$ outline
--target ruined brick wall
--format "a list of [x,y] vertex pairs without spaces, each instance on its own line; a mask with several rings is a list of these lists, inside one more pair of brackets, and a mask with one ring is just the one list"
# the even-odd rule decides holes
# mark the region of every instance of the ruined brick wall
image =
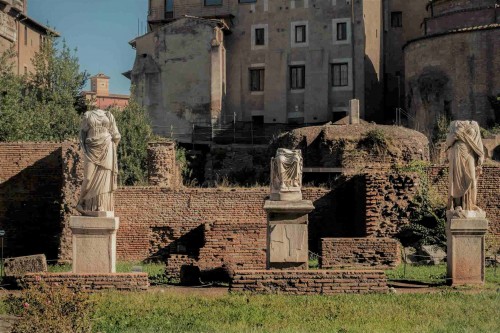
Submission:
[[58,250],[61,216],[60,212],[62,177],[61,144],[57,143],[38,142],[20,142],[18,143],[0,143],[0,228],[6,232],[4,242],[6,256],[16,256],[43,253],[50,259],[56,259]]
[[400,262],[400,246],[397,240],[390,238],[323,238],[321,241],[321,247],[320,268],[327,268],[352,267],[374,267],[381,268],[396,267]]
[[176,162],[176,157],[175,142],[171,141],[162,141],[160,142],[150,142],[147,149],[148,161],[148,181],[149,185],[154,186],[165,187],[173,189],[178,188],[182,185],[182,179],[179,168]]
[[204,270],[219,268],[224,263],[230,266],[234,269],[266,269],[266,235],[267,223],[265,219],[234,221],[230,220],[220,221],[205,225],[205,243],[199,254],[199,267]]
[[[366,174],[366,220],[367,236],[378,237],[391,237],[400,231],[401,227],[409,223],[410,214],[415,207],[412,203],[422,182],[418,173],[397,174],[392,172]],[[500,166],[483,166],[483,173],[478,182],[478,205],[486,211],[487,217],[490,221],[490,230],[493,234],[500,235]],[[434,166],[427,169],[428,183],[431,189],[431,195],[435,195],[436,199],[446,203],[448,190],[448,168],[443,166]]]
[[418,191],[418,185],[420,181],[418,174],[409,174],[405,175],[387,172],[382,173],[373,173],[365,175],[366,183],[366,234],[371,237],[390,237],[396,234],[400,230],[401,226],[408,224],[412,208],[411,203]]
[[387,281],[384,271],[372,270],[358,270],[354,271],[324,270],[295,271],[279,270],[246,270],[244,271],[236,271],[230,285],[230,291],[241,292],[270,293],[302,295],[311,294],[321,294],[326,295],[344,293],[363,293],[388,292]]
[[22,278],[22,284],[27,287],[34,286],[43,283],[50,286],[64,286],[71,289],[79,288],[84,291],[90,292],[91,291],[113,290],[128,291],[145,291],[149,288],[148,273],[123,273],[101,274],[85,274],[63,273],[47,273],[43,274],[37,273],[29,273]]

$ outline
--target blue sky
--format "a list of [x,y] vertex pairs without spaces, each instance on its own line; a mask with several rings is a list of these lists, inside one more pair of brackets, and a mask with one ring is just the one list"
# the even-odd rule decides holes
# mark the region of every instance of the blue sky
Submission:
[[77,55],[80,61],[81,70],[86,70],[92,75],[102,72],[110,76],[110,93],[129,94],[130,81],[120,74],[132,68],[135,57],[135,50],[127,43],[138,35],[138,19],[143,32],[146,26],[148,1],[144,0],[28,0],[28,15],[43,24],[48,24],[60,33],[72,50],[77,47]]

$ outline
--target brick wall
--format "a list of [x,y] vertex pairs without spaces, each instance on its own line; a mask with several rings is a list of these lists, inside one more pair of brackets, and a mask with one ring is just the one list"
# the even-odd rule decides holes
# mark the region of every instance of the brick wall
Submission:
[[61,214],[60,214],[62,178],[61,144],[53,143],[40,143],[27,142],[23,143],[0,143],[0,229],[6,231],[4,242],[6,256],[18,256],[39,253],[44,253],[48,259],[56,258],[58,252]]
[[23,286],[27,287],[36,285],[42,282],[47,285],[60,286],[64,286],[71,289],[80,288],[84,291],[114,290],[127,291],[144,291],[148,289],[149,283],[147,273],[123,273],[101,274],[85,274],[63,273],[46,273],[42,274],[36,273],[28,273],[21,280]]
[[236,271],[230,285],[230,290],[236,292],[272,293],[301,295],[312,294],[322,294],[326,295],[342,293],[363,293],[386,292],[388,290],[386,277],[383,271],[371,270],[362,271],[362,270],[351,271],[327,270],[292,271],[280,270],[258,270],[256,271],[248,270],[246,271]]
[[352,267],[374,267],[381,268],[396,267],[400,262],[400,246],[397,240],[390,238],[323,238],[321,241],[321,247],[320,268],[327,268]]

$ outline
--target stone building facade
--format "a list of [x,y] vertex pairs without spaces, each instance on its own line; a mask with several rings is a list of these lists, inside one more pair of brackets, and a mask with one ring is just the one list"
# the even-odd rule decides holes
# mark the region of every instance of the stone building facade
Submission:
[[59,33],[39,23],[31,18],[27,14],[27,0],[0,0],[0,55],[11,48],[16,54],[13,59],[14,65],[13,69],[16,74],[21,75],[26,74],[33,71],[34,69],[31,59],[40,49],[48,34],[58,37]]
[[500,79],[497,74],[500,70],[500,59],[498,55],[500,51],[500,9],[498,0],[435,0],[429,4],[430,17],[424,20],[424,35],[407,43],[404,49],[405,58],[406,92],[406,100],[410,113],[414,116],[413,125],[431,137],[437,118],[444,117],[451,119],[472,119],[478,121],[482,127],[500,121],[500,116],[493,106],[492,99],[497,99],[500,93]]
[[234,121],[258,124],[312,124],[338,120],[346,115],[349,109],[349,99],[360,99],[361,117],[368,119],[380,120],[384,118],[383,105],[395,106],[382,98],[387,87],[393,94],[402,92],[394,84],[385,82],[385,72],[392,78],[403,73],[401,48],[407,40],[419,36],[420,18],[424,17],[426,0],[412,1],[412,5],[396,0],[206,0],[151,0],[148,20],[150,32],[131,41],[137,53],[134,69],[126,74],[135,86],[138,100],[149,109],[156,134],[173,137],[182,142],[191,142],[193,128],[199,124],[215,127]]

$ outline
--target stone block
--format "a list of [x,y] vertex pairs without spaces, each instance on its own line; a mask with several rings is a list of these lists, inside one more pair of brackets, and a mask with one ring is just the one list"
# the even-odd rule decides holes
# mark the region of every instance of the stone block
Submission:
[[272,263],[286,263],[290,262],[295,263],[302,263],[308,261],[308,235],[307,224],[270,224],[269,228],[270,238],[269,261]]
[[359,124],[360,122],[360,101],[357,99],[353,99],[351,100],[350,101],[350,105],[349,120],[349,124]]
[[73,273],[116,273],[116,235],[119,225],[119,217],[98,217],[72,216],[70,219],[70,228],[73,234],[72,238],[73,244]]
[[447,273],[450,284],[454,285],[475,284],[484,284],[485,280],[485,235],[488,229],[488,220],[484,218],[467,218],[463,219],[448,219],[446,230],[447,236],[447,262],[448,264]]
[[28,273],[38,273],[47,271],[47,265],[46,258],[44,254],[38,254],[40,255],[35,255],[19,257],[5,259],[4,266],[4,270],[5,276],[10,277],[19,277],[23,276]]

